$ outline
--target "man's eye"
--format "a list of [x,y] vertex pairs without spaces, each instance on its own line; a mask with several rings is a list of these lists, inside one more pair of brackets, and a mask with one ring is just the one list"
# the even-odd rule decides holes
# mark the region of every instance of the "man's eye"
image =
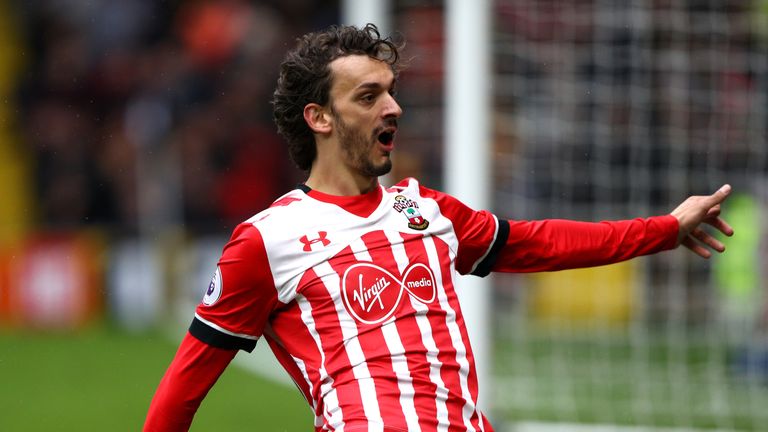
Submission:
[[375,98],[376,97],[372,94],[366,94],[361,97],[362,102],[363,101],[368,102],[372,102]]

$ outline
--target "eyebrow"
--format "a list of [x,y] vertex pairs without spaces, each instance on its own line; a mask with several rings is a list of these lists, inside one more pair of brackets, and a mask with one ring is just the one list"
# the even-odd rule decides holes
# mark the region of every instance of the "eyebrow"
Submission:
[[[364,82],[356,87],[354,91],[367,90],[375,90],[380,89],[386,87],[377,82]],[[396,79],[392,79],[389,86],[386,88],[394,88],[396,84]]]

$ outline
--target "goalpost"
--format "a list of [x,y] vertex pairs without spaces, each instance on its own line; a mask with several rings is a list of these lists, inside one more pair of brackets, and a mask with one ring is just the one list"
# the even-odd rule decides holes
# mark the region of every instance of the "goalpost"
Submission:
[[[490,207],[490,180],[489,129],[490,107],[489,89],[490,73],[489,44],[490,0],[463,1],[453,0],[447,3],[446,33],[447,45],[445,124],[445,139],[444,176],[446,191],[478,209]],[[490,308],[490,281],[467,276],[458,282],[458,292],[476,360],[481,402],[487,404],[492,393],[490,374],[490,322],[487,318]],[[391,1],[369,0],[345,0],[342,4],[342,21],[348,24],[363,25],[368,22],[376,22],[383,34],[391,33]],[[475,143],[472,147],[466,146],[469,142]]]
[[[474,209],[489,209],[491,205],[491,155],[490,151],[491,107],[490,89],[491,73],[490,44],[490,0],[449,0],[446,5],[446,31],[444,142],[444,156],[443,179],[446,192],[456,197]],[[490,377],[492,361],[490,308],[491,302],[491,286],[489,278],[459,277],[456,285],[474,354],[479,386],[479,405],[487,407],[491,402],[493,381]]]
[[[446,94],[445,113],[445,134],[444,179],[446,191],[477,209],[489,208],[490,202],[490,109],[490,0],[476,0],[470,1],[452,0],[447,2],[446,32],[447,46],[445,89]],[[487,318],[490,308],[490,281],[467,276],[458,282],[458,292],[476,360],[480,392],[479,401],[488,404],[492,391],[490,375],[491,354],[490,347],[490,322]],[[374,21],[385,35],[392,32],[392,3],[387,0],[344,0],[342,4],[342,23],[359,25]],[[474,143],[471,147],[466,143]]]

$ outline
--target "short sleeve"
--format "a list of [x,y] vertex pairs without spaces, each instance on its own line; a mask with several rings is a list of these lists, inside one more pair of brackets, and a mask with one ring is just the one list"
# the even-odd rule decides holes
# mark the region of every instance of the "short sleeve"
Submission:
[[224,248],[216,270],[201,303],[197,307],[194,319],[190,327],[190,333],[201,341],[219,348],[252,351],[261,335],[272,311],[278,303],[277,294],[263,240],[259,230],[251,224],[243,223],[236,228],[231,238]]

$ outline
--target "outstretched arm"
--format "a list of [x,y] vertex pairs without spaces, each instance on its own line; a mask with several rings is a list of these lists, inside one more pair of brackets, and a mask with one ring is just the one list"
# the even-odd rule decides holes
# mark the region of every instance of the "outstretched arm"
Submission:
[[729,237],[734,231],[720,216],[720,205],[731,192],[730,186],[725,185],[712,195],[689,197],[668,215],[641,219],[595,223],[563,220],[509,221],[509,235],[493,267],[493,271],[512,272],[524,272],[547,271],[596,266],[614,263],[639,256],[655,253],[682,245],[704,258],[712,256],[709,248],[722,253],[726,246],[702,229],[701,224],[709,224]]
[[708,224],[728,236],[733,235],[733,228],[720,217],[721,208],[720,204],[727,198],[731,191],[731,186],[726,184],[710,196],[692,196],[687,199],[670,213],[677,218],[679,226],[678,245],[682,245],[704,258],[709,258],[711,253],[707,246],[718,252],[722,252],[726,249],[722,243],[701,228],[701,224]]
[[677,219],[670,215],[628,220],[593,222],[586,222],[557,219],[551,219],[532,221],[509,221],[509,236],[500,251],[492,270],[503,272],[531,272],[550,271],[599,266],[619,262],[636,257],[655,253],[676,247],[677,243],[678,223]]

